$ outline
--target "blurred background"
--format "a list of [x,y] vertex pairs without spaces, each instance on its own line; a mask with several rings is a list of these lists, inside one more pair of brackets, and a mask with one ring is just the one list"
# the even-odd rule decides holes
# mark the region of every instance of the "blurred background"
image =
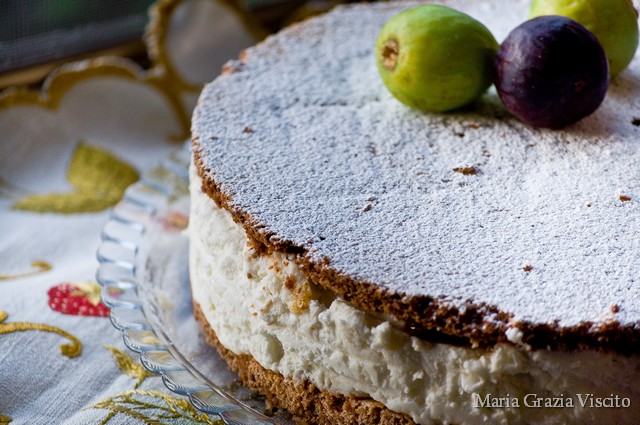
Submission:
[[[132,57],[143,66],[148,65],[142,36],[149,21],[148,10],[155,0],[0,0],[0,87],[18,84],[37,84],[50,70],[64,62],[91,56],[112,55]],[[291,23],[328,10],[341,1],[335,0],[209,0],[223,3],[236,11],[252,33],[261,37]],[[156,3],[169,3],[173,0],[165,0]]]

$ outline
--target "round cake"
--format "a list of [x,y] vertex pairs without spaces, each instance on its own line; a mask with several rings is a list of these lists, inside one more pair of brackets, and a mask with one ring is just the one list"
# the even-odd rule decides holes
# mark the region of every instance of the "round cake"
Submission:
[[[612,81],[605,101],[595,113],[567,129],[551,131],[527,126],[508,114],[492,89],[468,109],[446,114],[415,112],[396,101],[386,90],[376,70],[373,50],[379,30],[391,16],[419,2],[387,2],[345,6],[287,29],[248,50],[203,91],[193,119],[193,163],[191,169],[190,272],[194,310],[209,340],[249,387],[267,396],[272,405],[288,409],[301,424],[470,424],[503,423],[532,424],[638,423],[640,416],[640,82],[640,58]],[[453,0],[442,3],[463,11],[485,24],[499,41],[528,17],[529,1]]]

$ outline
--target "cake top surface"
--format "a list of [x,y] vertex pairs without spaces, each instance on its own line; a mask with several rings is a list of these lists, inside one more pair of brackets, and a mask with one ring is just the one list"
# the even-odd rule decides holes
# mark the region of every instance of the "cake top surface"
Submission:
[[[284,31],[249,50],[204,91],[194,117],[193,136],[201,174],[228,199],[224,206],[239,216],[250,217],[245,224],[274,244],[299,247],[310,263],[320,264],[346,279],[373,286],[403,299],[426,299],[444,317],[463,317],[470,309],[481,316],[474,333],[517,328],[525,332],[539,325],[558,334],[576,332],[597,334],[613,328],[631,333],[636,344],[640,333],[640,60],[638,56],[612,83],[603,105],[591,116],[564,130],[541,130],[520,123],[503,109],[493,88],[469,111],[446,114],[429,114],[411,110],[390,97],[377,73],[373,52],[378,31],[393,14],[417,3],[405,2],[347,6]],[[499,42],[527,17],[529,1],[451,0],[445,3],[470,15],[487,25]]]

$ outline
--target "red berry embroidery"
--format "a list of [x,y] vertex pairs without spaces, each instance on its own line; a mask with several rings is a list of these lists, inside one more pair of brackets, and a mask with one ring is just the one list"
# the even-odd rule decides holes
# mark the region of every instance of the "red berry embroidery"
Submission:
[[107,317],[109,314],[109,308],[102,304],[100,297],[100,286],[95,283],[87,282],[89,283],[64,283],[51,287],[48,292],[49,299],[48,304],[53,310],[65,314],[87,316],[96,316]]

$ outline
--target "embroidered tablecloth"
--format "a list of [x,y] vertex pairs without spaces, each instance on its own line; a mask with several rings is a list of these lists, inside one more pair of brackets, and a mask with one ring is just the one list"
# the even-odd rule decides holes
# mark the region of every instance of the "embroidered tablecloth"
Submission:
[[[160,378],[150,374],[138,363],[138,356],[124,348],[121,334],[108,320],[109,310],[100,302],[100,289],[96,282],[96,251],[109,208],[119,201],[127,187],[188,139],[191,112],[202,84],[214,77],[224,61],[237,56],[240,50],[256,41],[235,13],[215,0],[162,0],[154,7],[146,41],[153,64],[149,70],[121,58],[102,58],[67,64],[50,75],[40,90],[11,88],[0,95],[0,424],[215,424],[215,419],[196,411],[186,399],[167,391]],[[186,220],[174,224],[186,226]]]

